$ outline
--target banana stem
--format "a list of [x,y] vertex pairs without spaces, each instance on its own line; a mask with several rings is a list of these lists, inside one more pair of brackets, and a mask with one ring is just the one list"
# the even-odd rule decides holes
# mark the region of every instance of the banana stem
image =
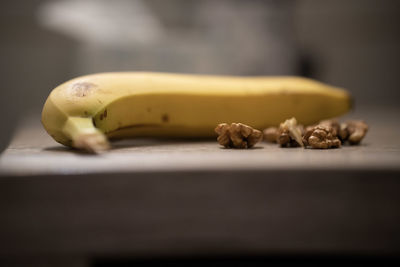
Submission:
[[93,121],[91,117],[69,117],[66,122],[63,128],[63,132],[72,140],[72,146],[78,149],[83,150],[90,153],[96,153],[96,154],[109,149],[110,147],[109,143],[105,135],[98,129],[94,126]]

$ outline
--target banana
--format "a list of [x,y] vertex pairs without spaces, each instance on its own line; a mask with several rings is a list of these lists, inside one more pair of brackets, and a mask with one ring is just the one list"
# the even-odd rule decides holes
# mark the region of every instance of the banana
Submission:
[[296,117],[299,123],[307,125],[346,113],[351,107],[351,98],[349,92],[310,79],[298,77],[238,77],[139,72],[116,72],[95,74],[75,78],[60,85],[51,92],[45,103],[42,113],[42,123],[47,132],[58,142],[64,145],[95,153],[110,148],[108,139],[142,136],[197,137],[210,137],[215,135],[214,129],[217,124],[222,123],[240,122],[258,129],[276,126],[287,118]]

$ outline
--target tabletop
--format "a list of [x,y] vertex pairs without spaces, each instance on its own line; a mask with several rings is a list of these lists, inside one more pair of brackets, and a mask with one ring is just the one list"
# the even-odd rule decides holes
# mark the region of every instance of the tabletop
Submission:
[[390,110],[386,109],[382,111],[367,111],[351,114],[347,117],[364,119],[370,124],[370,130],[360,146],[344,146],[339,149],[318,150],[314,149],[290,148],[281,148],[275,144],[259,143],[252,149],[243,150],[231,149],[226,149],[218,145],[215,139],[204,140],[152,139],[141,138],[137,139],[114,141],[112,145],[112,151],[99,155],[90,155],[73,150],[56,143],[44,130],[40,123],[39,116],[29,118],[23,122],[15,134],[10,146],[5,150],[0,159],[0,173],[15,175],[34,175],[94,173],[114,173],[148,171],[221,170],[302,170],[331,169],[398,170],[400,165],[400,144],[398,140],[400,129],[397,117],[400,113],[397,109]]
[[400,175],[399,108],[373,108],[355,112],[345,117],[365,120],[371,128],[360,146],[344,146],[338,149],[320,150],[297,148],[281,148],[274,144],[260,143],[253,149],[241,150],[221,148],[215,140],[137,139],[113,142],[111,151],[98,155],[88,155],[59,145],[48,136],[40,124],[39,116],[31,116],[22,122],[9,146],[0,156],[0,208],[3,218],[0,223],[0,259],[18,259],[20,255],[36,255],[75,259],[80,263],[99,257],[128,257],[202,255],[254,255],[299,254],[400,255],[400,223]]

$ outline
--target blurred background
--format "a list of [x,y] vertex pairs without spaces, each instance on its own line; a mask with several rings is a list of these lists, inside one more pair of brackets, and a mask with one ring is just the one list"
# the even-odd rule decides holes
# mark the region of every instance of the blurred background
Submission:
[[1,115],[0,150],[5,147],[19,121],[27,116],[39,114],[46,97],[55,86],[73,77],[96,72],[133,70],[235,75],[300,75],[314,78],[330,84],[346,88],[353,94],[358,108],[397,106],[400,95],[398,85],[400,57],[400,0],[327,0],[323,1],[313,0],[254,0],[250,1],[242,0],[112,0],[2,0],[0,11],[0,71],[1,75],[0,108]]

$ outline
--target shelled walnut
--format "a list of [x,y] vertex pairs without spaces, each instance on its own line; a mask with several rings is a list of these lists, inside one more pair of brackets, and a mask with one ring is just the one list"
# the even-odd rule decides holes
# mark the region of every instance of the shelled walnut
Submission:
[[365,136],[367,132],[369,127],[368,126],[364,121],[358,120],[353,120],[349,121],[345,122],[347,123],[342,123],[340,128],[339,135],[342,141],[348,141],[350,145],[356,145],[360,143],[361,141]]
[[278,133],[278,128],[276,127],[270,127],[263,130],[263,140],[273,143],[277,143]]
[[278,130],[277,139],[276,139],[278,144],[279,144],[283,147],[294,147],[299,146],[303,147],[304,146],[302,140],[302,132],[304,131],[302,126],[297,124],[297,120],[293,117],[280,124],[280,126]]
[[315,126],[307,127],[306,131],[303,137],[303,141],[305,145],[305,146],[309,146],[313,148],[325,149],[332,148],[337,148],[341,146],[341,142],[336,135],[336,130],[333,128],[329,126],[323,125],[319,125]]
[[341,128],[339,121],[335,119],[327,119],[329,120],[324,120],[320,121],[318,125],[330,127],[332,128],[332,134],[337,137],[340,131],[340,126]]
[[261,131],[254,129],[247,125],[240,123],[231,123],[230,125],[226,123],[223,123],[218,125],[215,129],[215,131],[218,135],[217,141],[221,145],[227,148],[251,148],[262,139],[262,135]]

